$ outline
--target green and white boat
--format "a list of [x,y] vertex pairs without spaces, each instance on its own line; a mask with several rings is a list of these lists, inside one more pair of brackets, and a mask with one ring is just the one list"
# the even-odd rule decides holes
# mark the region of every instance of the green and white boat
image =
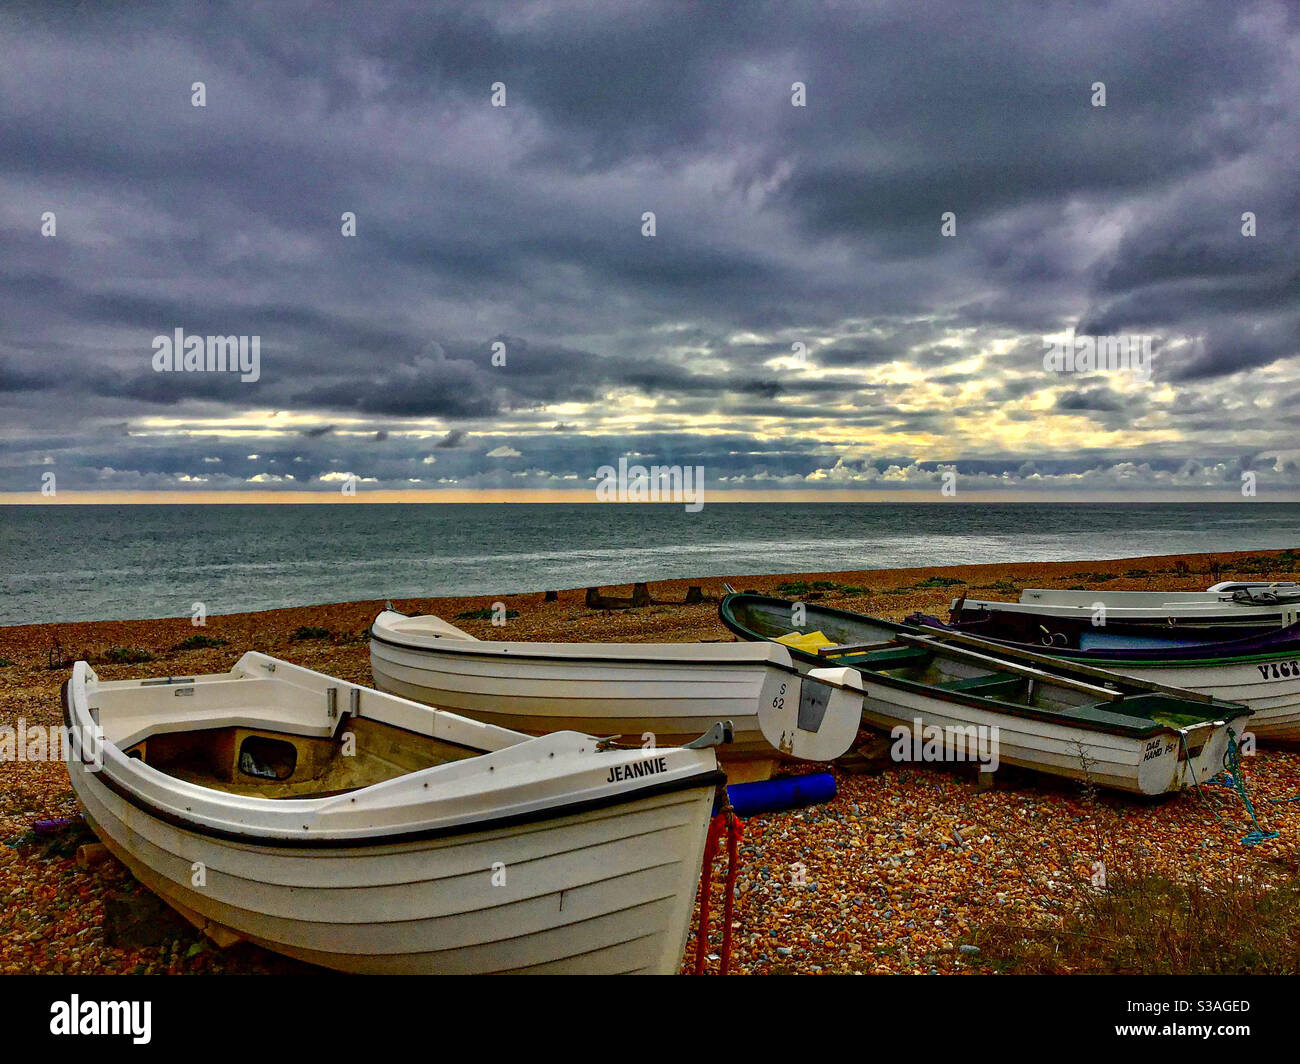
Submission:
[[921,613],[913,614],[907,622],[941,634],[948,641],[962,645],[995,645],[1072,664],[1106,669],[1131,678],[1160,683],[1247,706],[1252,710],[1248,731],[1265,743],[1294,743],[1300,740],[1300,623],[1243,635],[1240,627],[1194,628],[1180,626],[1134,628],[1126,625],[1075,623],[1045,614],[983,610],[979,603],[968,602],[947,622]]
[[765,596],[732,593],[720,603],[720,619],[733,632],[746,640],[778,642],[788,647],[799,669],[841,665],[860,672],[864,689],[863,721],[892,733],[896,741],[895,756],[912,759],[1006,764],[1142,795],[1166,794],[1203,782],[1222,771],[1232,731],[1241,733],[1251,712],[1246,706],[986,643],[979,648],[948,643],[939,633],[821,606]]

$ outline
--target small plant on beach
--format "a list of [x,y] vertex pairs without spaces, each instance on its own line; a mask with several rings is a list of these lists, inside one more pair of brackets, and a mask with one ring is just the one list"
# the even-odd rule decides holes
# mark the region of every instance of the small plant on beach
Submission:
[[957,586],[965,586],[966,582],[959,579],[941,576],[931,576],[913,585],[906,585],[882,590],[881,594],[902,595],[917,591],[941,589]]
[[1088,901],[1055,925],[1023,925],[1003,919],[977,929],[973,937],[981,952],[981,961],[1001,972],[1045,974],[1067,972],[1085,974],[1291,974],[1300,968],[1300,878],[1293,873],[1280,882],[1268,882],[1260,875],[1227,878],[1213,885],[1198,877],[1184,884],[1150,872],[1111,869],[1105,890],[1093,892]]
[[940,576],[931,576],[913,585],[915,589],[920,590],[936,588],[945,588],[955,586],[965,586],[965,581],[955,578]]
[[182,651],[222,647],[228,645],[228,641],[218,638],[211,637],[201,634],[191,636],[171,648],[176,651]]
[[1260,555],[1246,556],[1236,560],[1233,564],[1236,571],[1243,573],[1260,574],[1271,574],[1277,572],[1289,571],[1293,568],[1294,555],[1288,557],[1288,553],[1277,557]]
[[1078,803],[1081,818],[1092,826],[1092,846],[1065,845],[1053,837],[1040,840],[1003,828],[1010,860],[1039,903],[1028,908],[1008,905],[971,929],[965,942],[978,948],[976,968],[1011,974],[1263,974],[1293,972],[1300,966],[1300,863],[1293,856],[1241,875],[1224,875],[1189,854],[1186,862],[1172,870],[1153,850],[1132,837],[1125,808],[1103,797],[1093,777],[1094,762],[1079,746],[1083,774]]
[[154,661],[154,655],[148,651],[136,648],[118,647],[113,647],[103,653],[100,658],[101,662],[112,664],[134,664]]
[[47,661],[46,666],[47,670],[54,671],[69,668],[73,665],[75,659],[66,655],[63,650],[57,635],[51,635],[51,645],[47,650]]
[[[467,620],[491,620],[500,614],[494,613],[493,609],[489,607],[484,609],[464,611],[456,615],[456,619]],[[520,616],[519,611],[507,609],[505,613],[506,620]]]
[[775,591],[777,595],[786,596],[802,596],[814,592],[819,592],[843,595],[867,594],[869,589],[848,585],[841,585],[833,581],[823,580],[809,581],[786,581],[776,586]]
[[1002,594],[1018,594],[1020,589],[1017,584],[1010,580],[1000,579],[989,585],[985,585],[981,590],[990,590]]
[[322,627],[304,626],[299,626],[290,637],[291,641],[304,641],[329,639],[333,634],[330,629]]
[[1090,572],[1085,571],[1070,574],[1071,578],[1080,580],[1090,583],[1101,583],[1110,581],[1118,578],[1118,574],[1114,573]]
[[12,666],[16,663],[6,658],[0,658],[0,668]]

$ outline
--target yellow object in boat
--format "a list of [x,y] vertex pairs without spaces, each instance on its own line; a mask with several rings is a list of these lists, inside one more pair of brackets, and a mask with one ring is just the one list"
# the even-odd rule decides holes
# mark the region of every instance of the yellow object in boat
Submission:
[[795,649],[814,654],[821,648],[834,645],[834,641],[826,637],[820,630],[807,633],[792,632],[774,641]]

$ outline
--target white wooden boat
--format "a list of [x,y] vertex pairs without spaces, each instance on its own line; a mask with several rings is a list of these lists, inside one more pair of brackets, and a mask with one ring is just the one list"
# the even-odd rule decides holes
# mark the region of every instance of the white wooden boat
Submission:
[[1209,627],[1127,627],[1079,625],[1053,617],[998,611],[982,611],[969,603],[956,620],[945,621],[919,613],[908,617],[908,622],[942,633],[949,639],[968,637],[1072,663],[1091,666],[1244,705],[1253,710],[1247,728],[1255,738],[1267,742],[1300,742],[1300,624],[1243,636],[1241,626]]
[[104,682],[82,661],[64,688],[64,713],[70,736],[68,768],[75,793],[98,837],[142,882],[220,943],[244,938],[291,957],[346,971],[388,973],[575,972],[675,972],[683,952],[712,804],[722,776],[707,738],[695,748],[625,749],[567,730],[536,739],[341,681],[256,653],[248,653],[226,674]]
[[1033,663],[1013,649],[987,645],[985,652],[956,646],[916,628],[821,606],[758,595],[730,594],[720,603],[720,619],[735,633],[749,640],[784,640],[802,669],[833,663],[859,670],[865,688],[863,719],[884,731],[907,730],[916,741],[935,739],[931,760],[950,762],[992,761],[1144,795],[1166,794],[1204,781],[1222,771],[1232,725],[1240,734],[1250,713],[1245,707],[1048,659]]
[[829,665],[808,676],[801,675],[786,647],[752,643],[564,643],[479,640],[435,616],[409,616],[385,609],[371,625],[371,670],[377,688],[504,727],[536,735],[565,728],[598,735],[621,735],[628,742],[674,745],[697,736],[716,720],[732,720],[735,740],[720,750],[732,783],[767,778],[781,757],[825,762],[843,754],[856,738],[861,718],[861,687],[856,672]]
[[952,601],[953,612],[979,611],[1000,612],[1071,621],[1087,625],[1101,605],[1107,626],[1152,625],[1185,627],[1212,627],[1235,626],[1257,629],[1295,624],[1300,618],[1300,585],[1292,582],[1223,582],[1203,591],[1193,592],[1024,589],[1016,603],[960,597]]

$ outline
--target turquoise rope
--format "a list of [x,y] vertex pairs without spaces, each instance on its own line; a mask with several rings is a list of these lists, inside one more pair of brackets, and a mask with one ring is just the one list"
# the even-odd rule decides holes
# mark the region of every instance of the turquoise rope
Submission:
[[1228,729],[1228,748],[1224,763],[1231,779],[1241,797],[1255,829],[1241,838],[1242,843],[1249,846],[1278,837],[1278,831],[1266,832],[1258,822],[1253,805],[1247,792],[1241,767],[1240,755],[1235,733],[1229,724]]

